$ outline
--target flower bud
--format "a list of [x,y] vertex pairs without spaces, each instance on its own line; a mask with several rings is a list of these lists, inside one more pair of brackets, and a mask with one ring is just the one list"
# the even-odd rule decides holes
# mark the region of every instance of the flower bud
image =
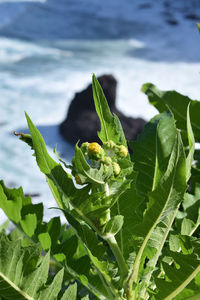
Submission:
[[125,158],[126,157],[128,153],[128,149],[123,145],[119,145],[121,146],[118,146],[118,154],[121,156],[119,157]]
[[112,163],[113,169],[114,176],[115,175],[119,175],[119,174],[121,170],[121,169],[118,163],[114,162]]
[[78,176],[80,175],[75,175],[75,180],[77,184],[82,185],[83,184],[80,177]]
[[87,156],[88,154],[88,148],[90,144],[87,142],[85,142],[81,144],[81,149],[84,155]]
[[107,141],[109,142],[104,142],[104,147],[108,149],[113,149],[117,146],[116,145],[112,140]]
[[102,161],[103,161],[103,163],[107,164],[105,165],[109,165],[113,162],[112,161],[111,157],[107,156],[105,156]]
[[108,174],[110,169],[109,170],[109,166],[105,164],[104,167],[104,174],[107,175]]
[[93,157],[98,158],[102,157],[102,156],[104,152],[103,148],[97,143],[95,142],[91,143],[90,143],[88,147],[88,153]]

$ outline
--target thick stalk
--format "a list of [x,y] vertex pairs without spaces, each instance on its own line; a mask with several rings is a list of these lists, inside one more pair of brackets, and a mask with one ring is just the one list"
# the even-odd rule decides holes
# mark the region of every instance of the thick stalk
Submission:
[[[122,278],[124,278],[128,273],[128,268],[123,256],[123,255],[113,234],[108,234],[104,235],[101,235],[102,238],[107,241],[115,257],[118,264],[119,268]],[[109,197],[110,193],[109,187],[108,183],[105,183],[104,188],[107,197],[108,195]]]
[[115,257],[118,264],[119,268],[122,278],[126,277],[128,273],[128,268],[123,256],[116,240],[113,234],[109,234],[102,236],[102,238],[107,241]]

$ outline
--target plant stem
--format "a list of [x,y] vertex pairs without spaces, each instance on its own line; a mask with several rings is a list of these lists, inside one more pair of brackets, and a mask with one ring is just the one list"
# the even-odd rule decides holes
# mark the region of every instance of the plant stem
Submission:
[[[122,255],[123,255],[124,250],[123,247],[123,239],[122,228],[119,233],[120,237],[120,247]],[[119,202],[117,199],[117,210],[119,215],[120,215],[120,211]]]
[[[125,261],[122,253],[115,238],[113,234],[109,234],[101,236],[103,239],[107,241],[117,261],[121,274],[122,278],[124,278],[128,273],[128,269],[127,265]],[[107,182],[104,187],[106,194],[106,196],[109,196],[110,194],[109,186]]]
[[116,240],[113,234],[109,234],[102,236],[102,238],[107,241],[117,261],[121,274],[122,278],[124,278],[128,273],[128,268],[123,256]]

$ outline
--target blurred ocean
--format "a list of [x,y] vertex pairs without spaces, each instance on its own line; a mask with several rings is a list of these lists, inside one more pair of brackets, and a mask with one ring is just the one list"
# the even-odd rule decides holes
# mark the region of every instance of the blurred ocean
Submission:
[[[65,117],[69,103],[75,92],[85,88],[90,82],[93,71],[97,76],[106,73],[112,73],[118,81],[117,106],[127,115],[136,117],[141,116],[147,120],[156,114],[155,109],[149,105],[146,96],[140,92],[141,85],[146,82],[152,82],[162,89],[174,89],[195,99],[199,98],[200,70],[200,38],[196,26],[196,20],[191,20],[186,17],[191,11],[188,1],[118,0],[78,0],[16,1],[4,1],[0,0],[0,134],[1,138],[0,153],[0,177],[9,186],[17,187],[22,185],[26,193],[39,193],[40,197],[34,199],[34,201],[44,201],[46,209],[45,213],[46,219],[53,214],[59,213],[46,208],[56,205],[50,193],[44,177],[37,168],[35,160],[30,149],[11,133],[15,130],[19,132],[27,129],[24,111],[28,113],[43,135],[50,151],[58,143],[58,150],[69,161],[73,154],[73,147],[62,140],[58,132],[58,125]],[[6,218],[0,211],[0,223]],[[198,1],[194,1],[193,9],[195,13],[199,6],[194,6]]]

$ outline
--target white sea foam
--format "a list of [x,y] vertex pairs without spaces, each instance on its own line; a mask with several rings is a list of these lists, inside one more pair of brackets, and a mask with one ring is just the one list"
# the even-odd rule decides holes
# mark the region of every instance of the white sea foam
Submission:
[[[8,186],[23,186],[25,193],[40,193],[40,197],[32,201],[44,201],[46,219],[58,212],[46,209],[55,204],[44,178],[37,166],[31,150],[25,144],[21,142],[12,134],[13,130],[26,131],[27,127],[24,112],[28,113],[43,135],[51,154],[54,144],[58,143],[58,152],[66,154],[66,160],[70,161],[73,154],[73,148],[62,140],[58,132],[58,125],[65,118],[68,106],[75,92],[82,90],[90,83],[93,71],[97,76],[106,73],[111,73],[118,79],[117,105],[125,114],[135,117],[141,116],[147,120],[156,115],[156,110],[148,104],[147,97],[140,90],[143,83],[150,82],[165,90],[174,89],[197,100],[199,96],[200,67],[199,46],[200,38],[197,34],[195,26],[184,20],[178,15],[177,17],[181,24],[176,27],[162,26],[162,30],[158,28],[157,32],[150,32],[149,27],[135,37],[129,38],[100,39],[66,39],[50,41],[29,41],[0,37],[0,122],[3,123],[0,128],[1,136],[0,161],[0,176]],[[133,7],[132,1],[126,1],[126,5],[122,5],[119,1],[107,1],[107,9],[97,10],[96,13],[99,17],[114,18],[118,17],[122,20],[132,21],[133,17],[136,22],[143,20],[154,29],[163,21],[159,15],[161,6],[155,6],[149,15],[147,10],[139,10],[133,15],[132,11]],[[85,4],[83,0],[79,7],[74,4],[74,9],[81,10]],[[0,222],[6,218],[0,211]],[[90,5],[91,14],[94,6]],[[49,5],[54,1],[48,1]]]

